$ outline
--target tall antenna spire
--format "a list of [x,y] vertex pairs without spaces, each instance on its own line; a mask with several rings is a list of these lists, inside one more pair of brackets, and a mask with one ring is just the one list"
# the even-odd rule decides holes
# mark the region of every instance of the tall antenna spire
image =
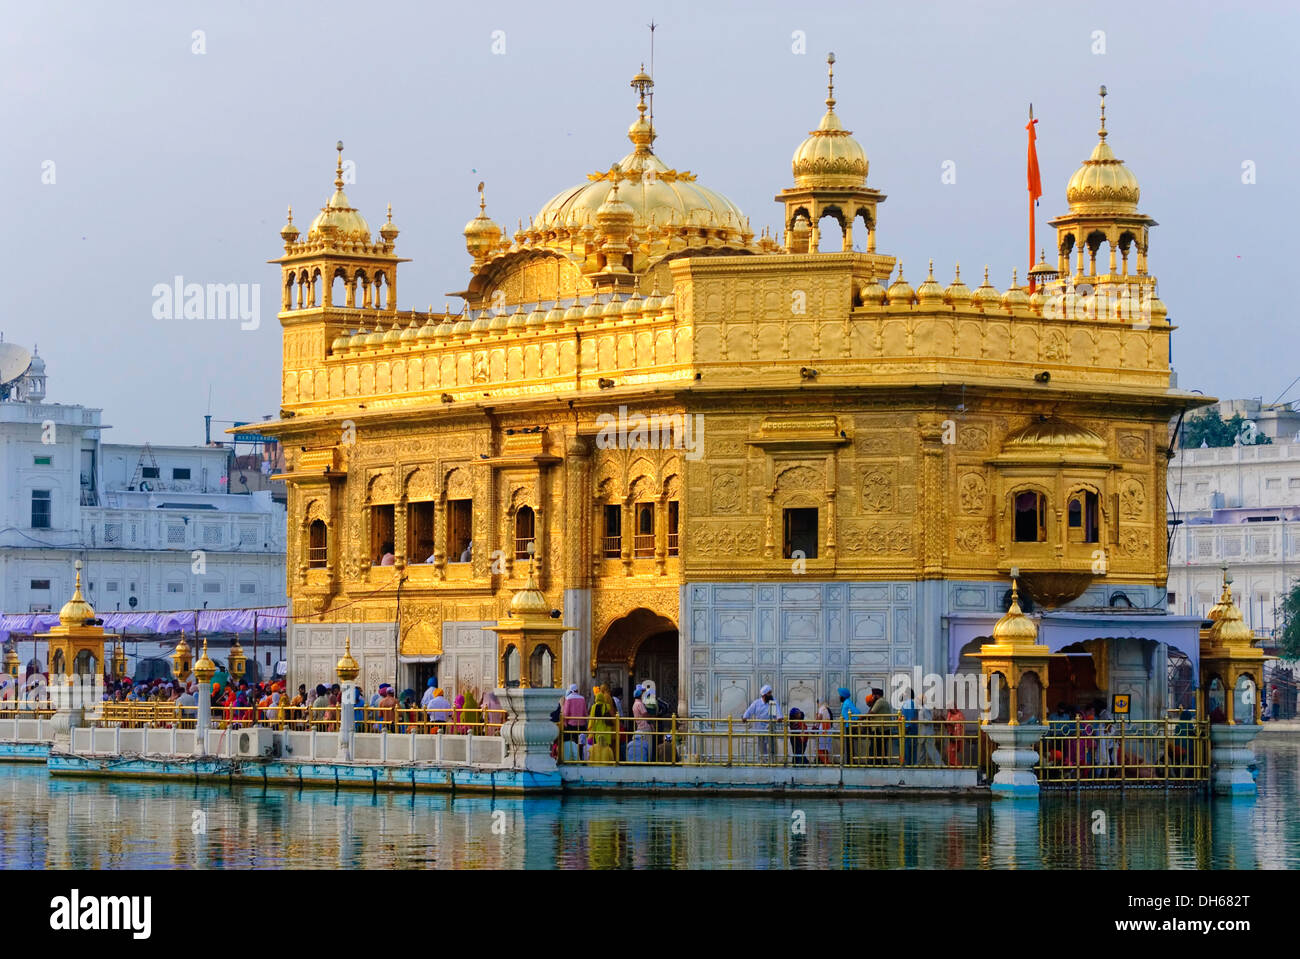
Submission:
[[[650,33],[650,75],[653,79],[654,73],[654,31],[658,25],[652,20],[648,25]],[[649,119],[653,130],[653,88],[651,86],[649,96]]]
[[833,65],[835,61],[835,55],[831,52],[827,54],[828,74],[828,96],[825,102],[829,112],[833,112],[833,109],[836,102],[833,95]]

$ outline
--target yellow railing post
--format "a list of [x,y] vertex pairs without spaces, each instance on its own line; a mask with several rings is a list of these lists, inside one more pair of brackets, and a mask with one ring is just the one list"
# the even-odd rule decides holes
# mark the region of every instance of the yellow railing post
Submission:
[[733,731],[732,726],[734,717],[728,716],[727,723],[727,765],[731,767],[733,760],[733,744],[732,746]]
[[898,735],[899,743],[899,763],[900,767],[904,766],[906,729],[904,723],[904,719],[900,712],[897,718]]
[[1126,754],[1126,742],[1127,722],[1121,719],[1120,724],[1120,749],[1119,753],[1121,786],[1126,778],[1125,762]]
[[670,719],[670,738],[671,742],[669,751],[670,765],[678,765],[678,750],[677,725],[677,718],[675,712]]

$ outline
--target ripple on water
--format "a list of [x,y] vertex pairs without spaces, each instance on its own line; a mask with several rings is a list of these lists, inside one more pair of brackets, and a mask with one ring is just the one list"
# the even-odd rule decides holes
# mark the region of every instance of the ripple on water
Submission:
[[1300,743],[1260,743],[1259,798],[1251,801],[1211,801],[1200,795],[1164,792],[1047,794],[1036,807],[984,799],[640,798],[515,799],[226,786],[50,778],[42,766],[0,765],[0,868],[557,868],[1063,868],[1108,869],[1300,868],[1300,823],[1294,816]]

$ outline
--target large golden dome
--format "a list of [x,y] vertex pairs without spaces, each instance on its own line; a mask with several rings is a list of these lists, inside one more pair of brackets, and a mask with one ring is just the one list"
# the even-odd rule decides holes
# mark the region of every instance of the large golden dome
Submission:
[[1115,155],[1106,141],[1107,133],[1104,122],[1104,107],[1105,87],[1102,87],[1101,125],[1098,132],[1099,140],[1090,157],[1071,177],[1067,186],[1067,201],[1072,213],[1137,213],[1140,190],[1137,178]]
[[74,593],[72,597],[61,609],[59,615],[59,621],[61,626],[81,626],[86,620],[95,618],[95,610],[84,598],[81,591],[81,573],[82,565],[79,559],[75,564],[76,573]]
[[642,93],[638,119],[629,127],[628,136],[635,148],[607,171],[588,174],[588,181],[560,192],[550,199],[532,220],[532,229],[543,234],[556,230],[572,230],[597,225],[597,213],[610,197],[614,182],[621,184],[616,198],[632,210],[633,233],[643,240],[652,224],[658,230],[689,227],[724,231],[723,239],[736,245],[747,245],[748,223],[742,211],[726,197],[699,184],[693,174],[668,167],[651,149],[657,135],[646,116],[645,91],[653,85],[648,76],[640,72],[632,82]]
[[371,232],[367,222],[357,210],[351,207],[350,202],[342,188],[344,184],[341,157],[343,146],[341,140],[336,147],[339,153],[336,171],[335,192],[309,226],[308,239],[328,238],[371,243]]
[[834,111],[833,72],[834,54],[828,56],[828,96],[826,102],[827,110],[816,130],[812,131],[795,152],[791,162],[796,187],[862,188],[865,184],[868,172],[868,162],[864,149],[843,126]]

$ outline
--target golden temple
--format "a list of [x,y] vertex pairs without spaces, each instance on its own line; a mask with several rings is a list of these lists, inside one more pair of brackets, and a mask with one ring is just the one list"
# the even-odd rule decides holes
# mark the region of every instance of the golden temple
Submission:
[[[390,211],[376,235],[343,192],[341,143],[334,192],[303,237],[291,218],[282,230],[283,404],[278,422],[255,424],[287,449],[290,683],[328,681],[349,636],[367,691],[386,680],[421,689],[433,674],[449,689],[491,684],[629,683],[650,677],[684,715],[726,715],[770,682],[784,704],[812,703],[839,687],[882,688],[893,669],[954,669],[1005,610],[1011,570],[1039,607],[1114,607],[1117,590],[1132,607],[1162,611],[1166,573],[1165,476],[1170,416],[1209,400],[1171,386],[1169,321],[1147,264],[1151,219],[1138,212],[1139,183],[1109,147],[1103,111],[1097,146],[1066,187],[1067,212],[1055,219],[1057,262],[1032,269],[1033,288],[967,284],[929,274],[914,289],[893,257],[877,251],[878,211],[886,196],[868,185],[868,154],[840,119],[830,69],[824,114],[792,156],[793,185],[779,192],[783,230],[756,234],[735,204],[659,158],[645,102],[654,81],[642,70],[631,82],[638,96],[627,155],[552,198],[511,235],[488,215],[485,196],[463,232],[472,264],[460,312],[397,308],[398,233]],[[488,629],[506,617],[535,557],[535,591],[571,630],[526,657]],[[1124,683],[1152,712],[1164,704],[1147,668],[1094,651],[1096,690]],[[1170,648],[1175,641],[1127,621],[1089,634]],[[821,223],[839,224],[840,248],[823,251]],[[1174,623],[1195,648],[1195,624]]]

